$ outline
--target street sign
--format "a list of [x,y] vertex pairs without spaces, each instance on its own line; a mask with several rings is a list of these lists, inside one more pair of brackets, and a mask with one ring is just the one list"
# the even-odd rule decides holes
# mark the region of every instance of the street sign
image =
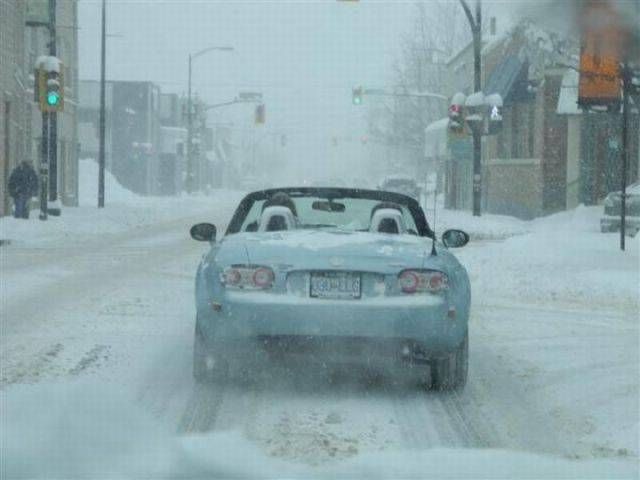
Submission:
[[580,20],[582,35],[580,61],[578,93],[578,105],[583,108],[587,108],[596,106],[614,108],[620,105],[622,93],[620,65],[622,58],[622,52],[625,41],[625,33],[622,20],[619,15],[609,3],[590,0],[583,3]]
[[262,99],[262,93],[258,92],[240,92],[238,95],[238,100],[247,102],[256,101],[261,101]]

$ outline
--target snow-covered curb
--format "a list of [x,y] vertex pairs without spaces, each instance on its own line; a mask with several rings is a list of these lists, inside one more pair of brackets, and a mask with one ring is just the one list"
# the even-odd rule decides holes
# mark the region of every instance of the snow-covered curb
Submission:
[[91,160],[80,160],[80,206],[76,208],[63,208],[61,216],[49,216],[47,221],[39,221],[37,211],[32,211],[28,221],[6,217],[0,218],[0,238],[15,246],[43,247],[48,245],[65,246],[87,241],[97,236],[117,234],[144,228],[151,225],[202,215],[215,210],[227,210],[235,207],[242,196],[242,192],[226,190],[216,190],[207,195],[202,194],[186,195],[175,197],[146,197],[137,195],[123,188],[108,171],[105,176],[105,188],[106,206],[101,209],[97,209],[97,165]]

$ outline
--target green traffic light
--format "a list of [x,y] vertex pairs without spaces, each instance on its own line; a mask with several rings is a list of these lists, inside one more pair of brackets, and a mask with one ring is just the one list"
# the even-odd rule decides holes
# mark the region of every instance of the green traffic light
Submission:
[[58,105],[59,101],[60,98],[58,93],[56,92],[49,92],[47,95],[47,104],[50,106],[54,106]]
[[352,101],[353,105],[361,105],[363,102],[363,91],[362,87],[357,87],[352,90]]

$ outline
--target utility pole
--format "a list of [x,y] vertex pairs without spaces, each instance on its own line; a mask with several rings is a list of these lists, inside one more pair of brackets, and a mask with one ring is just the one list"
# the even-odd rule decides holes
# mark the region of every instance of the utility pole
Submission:
[[192,103],[192,55],[189,53],[188,62],[188,89],[187,112],[187,166],[186,185],[188,193],[193,193],[195,184],[194,173],[194,164],[192,152],[193,148],[192,147],[192,112],[193,108]]
[[[475,11],[475,19],[466,0],[459,0],[469,22],[473,38],[474,62],[474,92],[481,92],[481,59],[482,31],[481,0],[476,0]],[[473,138],[473,216],[481,216],[482,167],[481,162],[481,143],[482,133],[478,130],[473,130]]]
[[[49,145],[48,149],[49,161],[49,201],[56,202],[58,198],[58,176],[57,153],[57,112],[49,112]],[[49,49],[49,55],[53,57],[57,57],[56,34],[56,0],[49,0],[49,32],[50,36]]]
[[98,208],[104,208],[105,180],[105,107],[105,94],[106,82],[105,75],[106,53],[106,0],[102,0],[102,13],[101,36],[101,68],[100,91],[99,137],[99,161],[98,194]]
[[630,108],[629,96],[632,85],[632,72],[627,61],[622,64],[622,67],[623,107],[622,118],[622,140],[621,138],[622,147],[621,198],[621,214],[620,237],[620,246],[621,250],[625,251],[626,217],[626,201],[627,197],[626,193],[627,179],[628,155],[628,137],[629,108]]

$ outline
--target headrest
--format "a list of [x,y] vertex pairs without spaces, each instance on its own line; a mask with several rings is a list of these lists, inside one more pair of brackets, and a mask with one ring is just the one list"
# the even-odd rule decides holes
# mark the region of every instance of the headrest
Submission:
[[294,229],[296,224],[295,217],[289,208],[282,206],[272,206],[264,209],[261,216],[258,231],[277,231]]
[[371,219],[370,232],[397,234],[402,234],[406,232],[406,228],[404,222],[401,212],[393,208],[383,208],[376,211]]

